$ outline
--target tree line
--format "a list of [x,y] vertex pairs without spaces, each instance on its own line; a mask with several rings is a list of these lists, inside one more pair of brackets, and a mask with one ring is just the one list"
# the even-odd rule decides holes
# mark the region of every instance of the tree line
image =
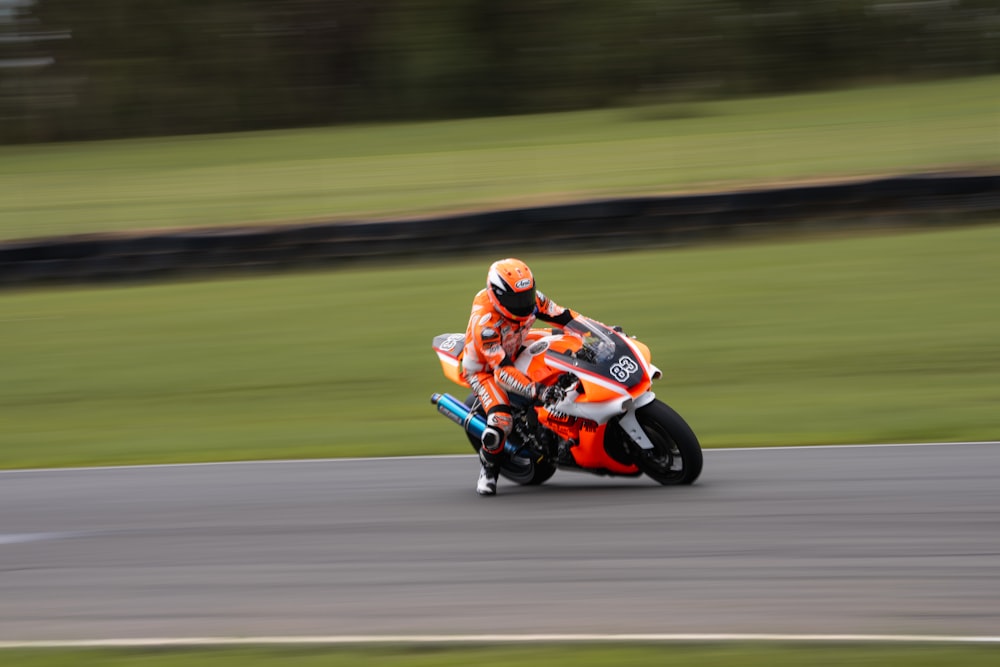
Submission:
[[0,142],[71,140],[261,129],[329,124],[517,114],[825,88],[866,83],[1000,72],[1000,0],[347,0],[0,0]]

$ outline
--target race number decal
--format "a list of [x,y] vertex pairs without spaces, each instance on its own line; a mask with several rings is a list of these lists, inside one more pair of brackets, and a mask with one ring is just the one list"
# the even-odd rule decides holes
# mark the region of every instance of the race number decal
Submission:
[[615,364],[611,366],[610,371],[615,380],[623,384],[627,382],[630,377],[640,369],[635,360],[628,356],[622,356]]
[[464,334],[453,334],[448,337],[440,344],[439,349],[443,351],[449,351],[455,348],[460,343],[464,341]]

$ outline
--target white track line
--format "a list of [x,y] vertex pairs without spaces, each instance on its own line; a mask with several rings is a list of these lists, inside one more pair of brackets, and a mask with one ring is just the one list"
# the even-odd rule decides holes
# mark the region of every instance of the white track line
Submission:
[[[299,459],[272,459],[208,462],[93,466],[13,469],[0,469],[0,475],[22,473],[50,473],[84,471],[107,471],[188,467],[237,466],[281,464],[330,463],[345,463],[402,460],[417,460],[451,458],[467,458],[475,456],[472,452],[468,454],[429,455],[371,457],[358,457]],[[960,441],[955,442],[901,443],[845,444],[823,445],[782,445],[758,447],[723,447],[702,449],[704,453],[723,452],[769,452],[795,450],[920,447],[1000,445],[1000,441]]]
[[1000,441],[961,441],[959,442],[900,443],[847,444],[821,445],[788,445],[741,447],[707,448],[702,451],[706,452],[769,451],[804,450],[876,448],[923,447],[956,446],[983,445],[1000,445]]
[[310,645],[405,644],[489,644],[595,642],[603,643],[622,642],[684,643],[717,642],[861,643],[948,643],[986,644],[1000,643],[1000,636],[860,634],[804,634],[734,633],[666,634],[513,634],[449,635],[361,635],[315,636],[213,637],[172,638],[134,638],[75,640],[0,641],[0,649],[150,647],[180,646],[189,647],[206,647],[232,645]]

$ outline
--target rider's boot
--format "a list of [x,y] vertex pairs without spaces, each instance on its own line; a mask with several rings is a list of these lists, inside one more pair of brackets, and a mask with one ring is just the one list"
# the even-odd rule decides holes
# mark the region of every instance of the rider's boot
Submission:
[[499,473],[499,465],[493,464],[483,462],[478,479],[476,490],[479,495],[486,496],[491,496],[496,494],[497,485]]
[[482,446],[479,451],[481,468],[477,483],[476,491],[479,495],[488,496],[495,495],[503,453],[504,433],[495,427],[487,427],[482,436]]

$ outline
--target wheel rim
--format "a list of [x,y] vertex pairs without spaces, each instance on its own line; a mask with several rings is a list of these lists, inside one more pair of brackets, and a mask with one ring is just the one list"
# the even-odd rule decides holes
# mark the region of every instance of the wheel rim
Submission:
[[681,450],[669,435],[661,432],[659,428],[655,425],[644,425],[644,430],[654,446],[652,450],[646,450],[642,451],[642,457],[651,471],[661,476],[668,476],[674,478],[681,478],[684,473],[684,460]]
[[521,452],[517,454],[510,454],[506,456],[501,468],[501,472],[507,477],[515,481],[531,478],[533,474],[534,464],[530,457]]

